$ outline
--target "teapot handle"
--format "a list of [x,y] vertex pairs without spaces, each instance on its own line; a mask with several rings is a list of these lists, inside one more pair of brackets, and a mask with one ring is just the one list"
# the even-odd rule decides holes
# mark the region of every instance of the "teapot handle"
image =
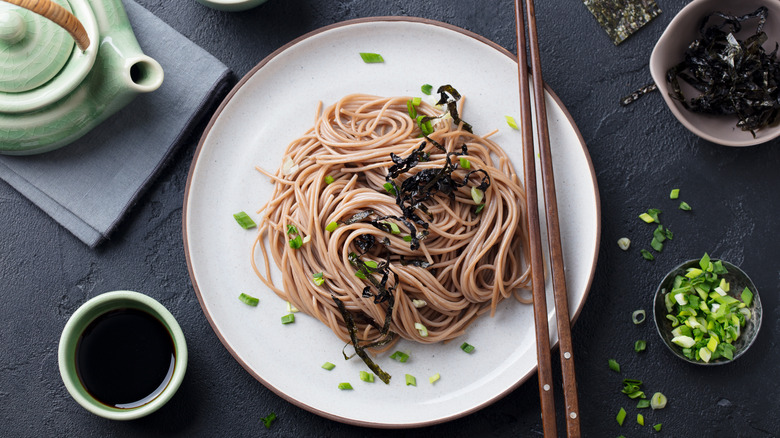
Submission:
[[90,45],[90,40],[85,29],[79,20],[75,16],[59,5],[49,0],[1,0],[29,10],[50,20],[66,30],[74,39],[78,47],[84,52]]

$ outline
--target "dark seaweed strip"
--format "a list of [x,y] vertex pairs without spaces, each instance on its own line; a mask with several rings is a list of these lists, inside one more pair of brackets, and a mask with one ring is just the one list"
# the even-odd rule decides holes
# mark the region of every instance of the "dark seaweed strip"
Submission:
[[646,94],[657,90],[657,86],[655,83],[651,83],[640,88],[635,91],[629,95],[621,98],[620,103],[621,106],[626,106],[634,102]]
[[[332,297],[342,315],[348,330],[352,344],[355,350],[355,354],[359,356],[374,374],[378,376],[384,383],[389,384],[391,376],[380,368],[369,356],[364,350],[369,346],[361,346],[358,339],[357,332],[357,327],[350,312],[346,308],[342,301],[332,295]],[[343,352],[345,359],[352,358]]]
[[615,45],[619,44],[639,29],[661,13],[660,7],[652,0],[583,0],[583,2],[599,23],[608,35]]
[[[762,31],[769,14],[767,8],[761,7],[754,12],[740,16],[729,15],[718,12],[711,14],[704,18],[700,27],[700,38],[691,43],[685,53],[685,60],[667,71],[667,80],[671,87],[670,95],[690,111],[718,115],[735,115],[738,119],[737,126],[755,136],[755,131],[774,123],[780,112],[780,64],[776,59],[778,44],[771,53],[766,53],[762,45],[767,41],[767,35]],[[735,34],[740,31],[748,20],[756,20],[756,32],[743,41],[736,40]],[[681,79],[697,90],[700,94],[689,99],[682,93]]]
[[462,129],[470,133],[473,133],[471,125],[460,119],[457,109],[457,101],[462,97],[452,85],[441,85],[436,92],[440,94],[440,100],[436,103],[439,105],[447,105],[448,111],[456,124],[462,123]]

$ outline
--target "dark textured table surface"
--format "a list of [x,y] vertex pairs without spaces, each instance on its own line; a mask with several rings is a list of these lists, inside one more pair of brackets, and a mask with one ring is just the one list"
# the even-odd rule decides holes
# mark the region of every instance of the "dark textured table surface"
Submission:
[[[601,246],[592,290],[573,330],[583,436],[764,437],[780,435],[779,381],[780,243],[776,229],[780,212],[780,140],[749,148],[728,148],[703,141],[683,129],[655,93],[626,108],[619,106],[619,98],[650,80],[647,64],[654,43],[685,0],[657,0],[664,13],[619,46],[614,46],[581,1],[536,1],[545,79],[569,109],[590,151],[598,182],[602,214]],[[397,431],[366,429],[330,421],[288,403],[252,378],[223,347],[201,310],[188,275],[181,233],[182,203],[189,166],[203,128],[180,149],[108,241],[92,251],[3,182],[0,189],[0,437],[88,436],[399,436]],[[160,411],[137,421],[114,422],[91,415],[70,398],[57,372],[57,344],[64,324],[78,306],[97,294],[116,289],[138,290],[160,300],[178,319],[188,339],[190,358],[186,377],[176,396]],[[473,31],[515,52],[513,3],[507,0],[479,2],[464,0],[275,0],[243,13],[217,12],[190,0],[139,0],[145,7],[228,65],[239,77],[280,46],[318,27],[353,18],[388,15],[418,16],[442,21]],[[699,257],[705,252],[741,266],[752,276],[764,304],[764,322],[755,346],[736,362],[718,367],[696,367],[677,360],[662,346],[652,324],[633,325],[630,313],[639,307],[651,311],[650,300],[662,275],[683,260]],[[537,385],[534,377],[504,398],[473,414],[444,424],[402,432],[400,436],[542,436]],[[676,236],[653,263],[643,260],[637,249],[649,243],[647,227],[636,216],[651,207],[662,208],[664,221]],[[670,399],[667,408],[657,411],[643,410],[648,426],[637,425],[635,403],[620,392],[623,378],[640,378],[649,392],[661,391]],[[693,210],[683,213],[668,198],[670,188],[678,188]],[[626,235],[635,243],[630,251],[622,252],[615,242]],[[279,418],[268,431],[259,419],[273,411]],[[632,348],[636,339],[647,339],[648,351],[637,355]],[[621,428],[614,419],[621,406],[630,414]],[[623,372],[617,375],[606,366],[611,357],[621,363]],[[664,424],[661,433],[651,429],[656,422]],[[562,412],[562,395],[555,398]]]

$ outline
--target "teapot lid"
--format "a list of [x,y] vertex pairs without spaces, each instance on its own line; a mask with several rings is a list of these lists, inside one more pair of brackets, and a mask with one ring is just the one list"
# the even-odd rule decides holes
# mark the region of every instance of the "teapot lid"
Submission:
[[[0,92],[16,93],[28,91],[37,88],[51,80],[67,63],[75,44],[73,38],[62,28],[53,22],[26,9],[0,2]],[[56,2],[72,13],[67,1]]]
[[88,1],[50,0],[64,9],[64,13],[70,12],[83,26],[92,43],[83,51],[67,31],[43,16],[0,0],[0,113],[26,113],[40,109],[59,101],[69,94],[86,78],[95,62],[99,46],[99,30],[96,18]]

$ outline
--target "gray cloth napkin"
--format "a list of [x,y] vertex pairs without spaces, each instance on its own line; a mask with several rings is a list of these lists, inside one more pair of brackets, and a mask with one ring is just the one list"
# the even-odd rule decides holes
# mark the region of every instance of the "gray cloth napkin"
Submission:
[[173,151],[224,94],[229,85],[230,71],[222,63],[132,0],[125,0],[124,4],[142,50],[162,65],[165,76],[162,86],[154,92],[140,95],[127,106],[77,141],[58,150],[34,156],[0,156],[0,177],[88,245],[94,247],[108,235],[157,174]]

